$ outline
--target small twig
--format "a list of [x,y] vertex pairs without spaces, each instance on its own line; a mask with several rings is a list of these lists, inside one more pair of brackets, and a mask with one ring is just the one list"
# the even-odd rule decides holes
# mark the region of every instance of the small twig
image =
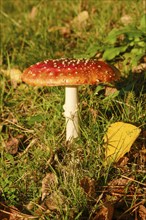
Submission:
[[141,201],[128,209],[123,213],[122,214],[118,219],[119,220],[124,216],[122,215],[124,215],[132,210],[135,211],[137,207],[141,204],[144,204],[146,200],[143,200]]
[[[121,196],[126,196],[126,199],[133,198],[134,195],[133,194],[129,195],[128,195],[125,193],[112,193],[112,196],[118,196],[123,197]],[[143,197],[143,194],[136,194],[137,197]]]
[[5,122],[9,123],[17,127],[18,128],[19,128],[24,131],[29,133],[33,133],[34,131],[35,130],[31,130],[24,128],[21,126],[17,124],[16,124],[13,122],[7,119],[6,118]]
[[98,203],[102,198],[105,192],[105,189],[100,195],[96,201],[95,205],[94,206],[91,211],[89,218],[89,220],[95,211],[96,209],[96,207]]
[[23,217],[24,218],[25,217],[31,219],[38,219],[38,216],[31,216],[26,214],[20,213],[11,207],[9,207],[15,211],[15,213],[13,213],[0,209],[0,212],[13,216],[18,217]]
[[34,144],[37,140],[38,139],[33,139],[29,144],[25,150],[21,153],[20,152],[19,157],[21,157],[25,155],[28,151]]
[[122,177],[129,180],[137,183],[141,185],[146,186],[146,184],[145,184],[133,179],[123,175],[120,176]]

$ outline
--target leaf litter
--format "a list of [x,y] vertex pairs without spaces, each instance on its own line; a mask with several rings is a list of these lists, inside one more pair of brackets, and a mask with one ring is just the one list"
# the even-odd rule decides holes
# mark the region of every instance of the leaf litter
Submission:
[[[112,145],[108,145],[113,147],[113,141],[115,130],[119,129],[119,125],[125,126],[126,124],[126,129],[118,130],[121,132],[130,131],[129,128],[135,129],[134,136],[130,135],[131,140],[127,142],[130,143],[130,147],[125,152],[125,146],[120,141],[121,135],[116,136],[116,143],[118,143],[121,151],[123,151],[122,155],[118,156],[118,160],[114,161],[113,160],[115,168],[121,169],[121,173],[120,177],[115,177],[109,181],[107,185],[101,186],[95,179],[88,176],[80,177],[79,186],[82,190],[86,197],[88,202],[88,207],[90,207],[92,211],[91,211],[89,219],[92,220],[104,220],[121,219],[123,220],[129,218],[129,211],[133,217],[133,213],[137,212],[141,219],[144,220],[146,216],[145,214],[146,192],[146,184],[138,181],[134,177],[130,175],[129,170],[129,163],[130,165],[129,155],[125,156],[124,154],[131,151],[131,147],[138,136],[141,130],[132,125],[121,122],[117,122],[109,128],[113,127],[112,133],[106,133],[106,138],[110,136],[110,141],[108,144],[112,141]],[[44,219],[44,216],[51,216],[55,214],[59,218],[60,214],[60,210],[66,210],[66,205],[68,202],[67,198],[60,186],[57,173],[53,172],[48,172],[42,180],[41,194],[41,198],[40,202],[31,202],[26,206],[26,210],[33,212],[34,215],[26,216],[18,210],[14,211],[14,209],[12,213],[11,207],[7,207],[9,211],[6,213],[9,217],[7,219],[13,220],[13,218],[17,220],[25,218],[24,216],[28,219]],[[7,152],[13,155],[18,153],[19,142],[23,137],[23,135],[19,135],[14,137],[10,137],[6,143]],[[64,176],[67,176],[70,170],[71,177],[72,175],[73,177],[75,169],[78,170],[78,160],[75,166],[74,156],[73,152],[67,156],[67,162],[70,156],[70,163],[63,168],[62,164],[60,168],[63,169]],[[145,163],[145,148],[142,148],[139,152],[140,159],[141,163],[139,163],[139,166],[143,166]],[[24,151],[28,152],[30,148],[29,144]],[[0,213],[2,214],[2,216],[5,212],[4,206]],[[71,216],[75,216],[74,215],[76,211],[72,210]],[[131,204],[131,208],[127,208],[127,203]],[[142,135],[145,137],[145,133],[143,131]],[[110,160],[106,155],[105,159]],[[142,170],[137,170],[137,172],[142,172]],[[23,155],[22,151],[19,155]],[[127,176],[123,175],[127,172]],[[119,207],[122,207],[121,212]],[[125,135],[125,140],[127,137]]]

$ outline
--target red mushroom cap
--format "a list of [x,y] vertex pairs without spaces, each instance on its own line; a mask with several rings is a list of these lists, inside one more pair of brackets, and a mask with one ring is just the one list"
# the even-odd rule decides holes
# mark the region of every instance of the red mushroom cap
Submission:
[[63,59],[49,60],[43,61],[31,66],[24,71],[22,75],[22,80],[27,83],[34,86],[66,86],[79,85],[86,84],[90,85],[97,84],[100,82],[107,82],[116,81],[119,77],[119,72],[115,67],[111,66],[106,63],[102,61],[98,61],[97,59],[80,59],[82,60],[74,59],[69,59],[61,58]]

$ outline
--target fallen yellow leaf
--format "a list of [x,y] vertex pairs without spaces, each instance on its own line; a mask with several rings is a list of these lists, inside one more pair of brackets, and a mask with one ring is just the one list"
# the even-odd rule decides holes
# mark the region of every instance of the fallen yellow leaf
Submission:
[[111,125],[108,129],[107,133],[105,134],[103,138],[104,142],[105,154],[105,165],[110,164],[114,162],[116,162],[121,158],[128,152],[129,152],[132,145],[136,139],[139,135],[141,131],[141,129],[131,124],[121,122],[117,122],[112,124]]

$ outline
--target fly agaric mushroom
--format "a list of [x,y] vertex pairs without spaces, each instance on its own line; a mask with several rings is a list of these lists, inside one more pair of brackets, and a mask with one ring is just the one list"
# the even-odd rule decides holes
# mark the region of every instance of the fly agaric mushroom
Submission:
[[90,85],[108,82],[114,81],[119,78],[119,71],[115,67],[111,66],[106,63],[102,61],[98,61],[97,59],[68,59],[62,58],[60,59],[43,61],[31,66],[24,71],[22,75],[22,81],[23,81],[33,86],[65,86],[65,104],[63,107],[65,111],[64,115],[66,119],[66,140],[69,141],[74,138],[78,137],[79,133],[78,116],[78,102],[77,89],[78,85],[82,85],[86,84]]

